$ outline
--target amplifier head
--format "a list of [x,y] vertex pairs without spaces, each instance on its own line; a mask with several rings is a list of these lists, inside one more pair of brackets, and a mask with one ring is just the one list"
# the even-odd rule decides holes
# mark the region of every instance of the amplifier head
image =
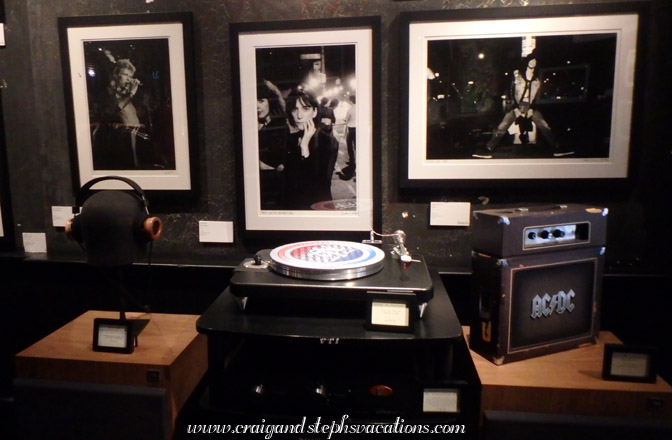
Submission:
[[600,207],[574,204],[520,208],[495,209],[474,211],[472,225],[472,242],[474,251],[498,257],[505,257],[517,255],[524,255],[550,251],[603,246],[606,240],[606,221],[608,209]]

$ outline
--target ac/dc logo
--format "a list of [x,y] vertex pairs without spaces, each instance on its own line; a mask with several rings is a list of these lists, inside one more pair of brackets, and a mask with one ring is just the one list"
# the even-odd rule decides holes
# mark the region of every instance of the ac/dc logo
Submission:
[[566,311],[571,313],[575,307],[571,300],[575,297],[575,293],[571,288],[568,292],[560,291],[552,296],[546,293],[541,297],[537,294],[532,300],[532,310],[531,317],[535,319],[544,317],[548,317],[554,313],[562,314]]

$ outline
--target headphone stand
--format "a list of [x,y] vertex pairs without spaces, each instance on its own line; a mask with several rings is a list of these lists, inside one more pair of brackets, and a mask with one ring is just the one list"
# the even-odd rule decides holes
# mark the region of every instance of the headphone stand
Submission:
[[119,320],[123,322],[127,322],[130,324],[133,335],[134,347],[138,346],[137,337],[148,324],[150,319],[127,319],[126,314],[126,310],[125,291],[123,287],[124,283],[123,274],[123,267],[115,267],[114,269],[117,291],[119,296],[120,310]]
[[99,351],[131,354],[138,345],[138,336],[149,323],[150,319],[128,319],[126,315],[123,284],[123,267],[117,266],[112,268],[111,273],[114,279],[114,283],[119,296],[120,305],[119,314],[119,319],[94,318],[93,351]]
[[[87,253],[87,262],[92,265],[103,268],[117,291],[119,298],[119,319],[98,318],[94,319],[93,350],[126,353],[131,353],[138,344],[138,336],[149,323],[149,319],[128,319],[126,315],[125,295],[139,303],[135,298],[126,292],[123,281],[123,269],[133,262],[139,251],[144,250],[145,244],[159,238],[162,232],[162,223],[158,217],[150,217],[148,209],[148,202],[141,187],[131,179],[119,176],[103,176],[88,181],[76,192],[76,204],[81,210],[81,214],[69,220],[65,228],[67,237],[77,240]],[[131,198],[127,191],[93,191],[92,187],[100,181],[115,180],[124,182],[132,188]],[[148,313],[148,307],[140,306]]]
[[133,338],[135,348],[136,347],[138,346],[138,336],[144,329],[148,324],[150,320],[148,319],[134,319],[132,320],[128,320],[131,322],[132,326]]

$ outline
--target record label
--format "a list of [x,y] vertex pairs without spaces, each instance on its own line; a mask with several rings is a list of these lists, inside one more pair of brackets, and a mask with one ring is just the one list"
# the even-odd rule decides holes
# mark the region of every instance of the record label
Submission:
[[385,253],[380,249],[370,245],[355,242],[339,241],[308,241],[284,245],[273,249],[270,253],[272,269],[283,274],[299,278],[332,280],[357,278],[375,273],[382,269]]

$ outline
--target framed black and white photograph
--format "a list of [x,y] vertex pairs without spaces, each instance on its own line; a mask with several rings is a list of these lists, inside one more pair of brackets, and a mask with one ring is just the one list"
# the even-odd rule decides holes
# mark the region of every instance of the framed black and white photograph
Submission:
[[401,166],[402,186],[421,186],[448,180],[532,179],[627,179],[631,152],[633,102],[635,98],[637,49],[641,39],[641,13],[631,5],[566,5],[561,7],[504,8],[403,13],[401,19],[402,39],[402,125]]
[[[181,191],[189,192],[194,189],[195,151],[192,99],[190,95],[193,91],[192,30],[192,17],[190,13],[168,13],[162,14],[124,15],[87,17],[62,17],[58,20],[66,101],[73,184],[76,190],[94,177],[117,175],[134,179],[144,190]],[[107,181],[101,189],[124,189],[114,181]]]
[[245,230],[253,231],[369,231],[373,228],[376,185],[373,180],[379,168],[375,161],[377,145],[378,57],[379,17],[358,17],[354,18],[231,24],[232,66],[236,117],[239,179],[244,212]]

